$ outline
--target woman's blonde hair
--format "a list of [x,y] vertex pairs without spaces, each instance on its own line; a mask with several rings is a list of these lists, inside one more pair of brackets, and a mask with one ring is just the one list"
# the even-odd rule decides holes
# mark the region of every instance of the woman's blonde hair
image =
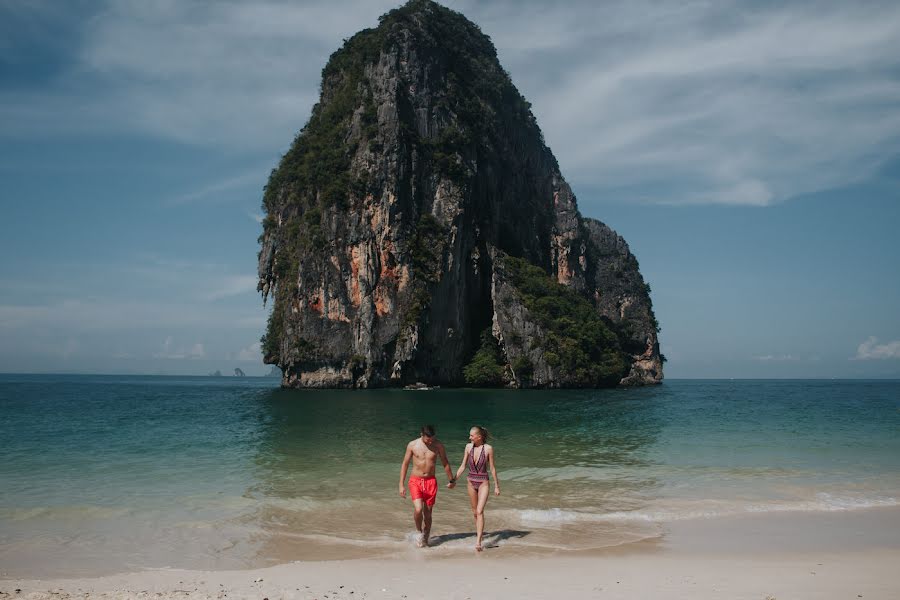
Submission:
[[481,426],[475,425],[470,429],[477,429],[482,438],[483,442],[486,443],[491,436],[490,432],[485,428]]

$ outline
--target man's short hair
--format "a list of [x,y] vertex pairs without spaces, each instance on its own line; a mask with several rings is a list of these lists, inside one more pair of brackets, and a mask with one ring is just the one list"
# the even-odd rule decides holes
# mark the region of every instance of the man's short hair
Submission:
[[421,430],[421,434],[430,437],[435,437],[435,428],[432,424],[427,424],[422,426]]

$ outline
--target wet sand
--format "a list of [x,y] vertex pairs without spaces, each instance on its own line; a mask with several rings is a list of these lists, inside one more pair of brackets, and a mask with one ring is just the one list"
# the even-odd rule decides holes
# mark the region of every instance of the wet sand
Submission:
[[506,551],[502,544],[477,554],[447,556],[430,549],[411,548],[394,558],[296,562],[258,569],[233,571],[199,571],[157,570],[93,578],[41,580],[0,579],[0,598],[62,599],[69,598],[261,598],[310,599],[444,598],[473,600],[477,598],[658,598],[786,600],[793,598],[900,598],[900,509],[875,509],[822,515],[764,515],[668,525],[662,538],[591,554],[560,552],[530,557]]

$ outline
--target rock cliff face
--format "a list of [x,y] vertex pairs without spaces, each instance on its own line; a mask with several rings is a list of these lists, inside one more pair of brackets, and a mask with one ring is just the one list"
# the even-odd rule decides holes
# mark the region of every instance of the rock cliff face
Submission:
[[381,17],[379,27],[360,32],[334,53],[323,71],[321,98],[308,122],[269,179],[263,202],[266,213],[259,257],[260,292],[275,301],[262,344],[266,362],[282,368],[284,387],[374,387],[422,382],[444,385],[503,385],[523,387],[581,387],[658,383],[663,376],[650,293],[624,240],[603,224],[580,216],[575,199],[524,100],[501,67],[490,39],[461,15],[428,0],[415,0]]

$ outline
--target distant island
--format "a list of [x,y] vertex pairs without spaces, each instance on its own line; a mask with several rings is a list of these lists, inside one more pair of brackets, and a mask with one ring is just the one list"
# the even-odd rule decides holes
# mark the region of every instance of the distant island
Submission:
[[[235,377],[246,377],[245,372],[240,368],[234,368],[233,375]],[[214,377],[223,377],[221,370],[216,370],[207,376]],[[273,376],[272,372],[271,372],[265,376],[269,377]],[[280,372],[276,375],[280,377]]]
[[321,95],[309,121],[271,175],[264,194],[258,290],[275,301],[262,342],[264,362],[281,368],[283,387],[465,386],[535,388],[641,385],[662,382],[663,365],[649,289],[625,240],[602,222],[583,217],[529,106],[500,64],[492,41],[464,16],[428,0],[415,0],[381,17],[378,27],[358,32],[333,54],[322,72]]

